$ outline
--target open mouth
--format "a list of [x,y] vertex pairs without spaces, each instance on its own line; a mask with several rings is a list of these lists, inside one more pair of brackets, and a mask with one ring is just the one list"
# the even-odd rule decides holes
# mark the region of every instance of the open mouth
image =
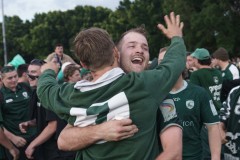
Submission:
[[143,58],[139,57],[136,57],[134,58],[130,61],[134,64],[142,64],[143,62]]

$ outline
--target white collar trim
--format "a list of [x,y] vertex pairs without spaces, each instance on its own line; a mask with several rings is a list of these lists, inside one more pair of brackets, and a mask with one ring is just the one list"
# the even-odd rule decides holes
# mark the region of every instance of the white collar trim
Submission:
[[111,70],[105,73],[98,79],[94,82],[89,81],[85,80],[78,81],[74,86],[75,89],[79,89],[82,92],[89,91],[106,85],[112,82],[120,77],[124,74],[125,74],[123,70],[122,69],[118,67],[119,68],[114,68]]
[[187,88],[188,84],[185,80],[183,80],[183,84],[181,88],[179,90],[175,91],[170,91],[170,94],[176,94],[182,91]]

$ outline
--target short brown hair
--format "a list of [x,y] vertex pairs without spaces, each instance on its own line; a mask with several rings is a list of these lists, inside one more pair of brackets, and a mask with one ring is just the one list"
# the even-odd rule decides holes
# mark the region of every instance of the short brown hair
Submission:
[[80,67],[79,67],[74,64],[70,64],[68,65],[67,65],[63,72],[64,77],[64,81],[68,81],[69,80],[68,77],[73,75],[76,70],[78,70],[80,73]]
[[59,47],[63,47],[63,44],[59,43],[57,43],[56,45],[55,43],[55,48]]
[[123,33],[117,43],[117,48],[120,50],[122,46],[122,41],[125,35],[127,35],[129,33],[133,32],[138,33],[142,35],[147,39],[148,33],[147,35],[147,31],[146,31],[144,26],[142,24],[142,26],[134,28],[131,29]]
[[229,59],[229,55],[226,49],[222,47],[221,47],[215,51],[212,55],[212,57],[223,61],[228,61]]
[[111,65],[114,63],[114,56],[113,52],[115,45],[110,36],[105,30],[98,28],[90,28],[79,32],[74,41],[75,51],[76,55],[82,63],[83,63],[87,66],[89,70],[94,71],[98,70],[106,66]]

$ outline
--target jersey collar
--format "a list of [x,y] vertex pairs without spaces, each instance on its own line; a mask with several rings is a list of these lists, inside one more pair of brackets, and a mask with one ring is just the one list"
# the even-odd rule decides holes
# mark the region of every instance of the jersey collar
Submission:
[[111,70],[102,75],[101,77],[94,82],[91,82],[86,80],[82,80],[76,83],[74,87],[76,89],[78,89],[83,92],[86,91],[92,90],[106,85],[114,81],[120,77],[124,74],[125,74],[123,70],[122,69],[118,67],[119,68],[114,68]]
[[187,88],[188,84],[184,79],[183,81],[183,85],[179,90],[175,91],[170,91],[170,94],[176,94],[182,91]]

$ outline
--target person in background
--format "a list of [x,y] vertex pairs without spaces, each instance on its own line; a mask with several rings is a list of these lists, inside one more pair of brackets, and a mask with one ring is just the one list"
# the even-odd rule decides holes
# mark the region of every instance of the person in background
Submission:
[[237,86],[232,89],[229,94],[226,100],[223,104],[220,113],[221,127],[221,131],[225,133],[225,137],[223,137],[224,147],[223,146],[224,156],[224,160],[238,160],[240,156],[240,149],[239,151],[240,145],[240,136],[239,138],[240,132],[240,104],[240,86]]
[[[211,58],[209,53],[207,49],[203,48],[197,48],[191,55],[194,59],[194,66],[198,69],[192,73],[190,77],[190,82],[194,84],[198,85],[206,89],[206,90],[210,95],[213,101],[213,106],[215,106],[218,113],[221,107],[221,102],[220,98],[223,80],[222,77],[221,72],[217,69],[211,67]],[[208,137],[208,132],[206,126],[202,127],[202,131],[201,135],[202,135],[203,155],[203,159],[207,159],[211,158],[211,155],[208,142],[209,142]]]
[[186,67],[188,69],[192,71],[190,72],[197,70],[194,66],[194,61],[192,55],[191,57],[191,52],[187,52],[187,56]]
[[[182,121],[183,133],[183,155],[182,160],[202,160],[202,154],[203,148],[201,142],[201,136],[200,134],[202,126],[205,125],[208,130],[209,140],[211,155],[212,160],[220,160],[221,143],[221,139],[218,127],[219,121],[218,114],[210,96],[205,89],[196,85],[189,83],[184,80],[182,75],[180,75],[176,83],[165,100],[163,102],[160,108],[166,110],[170,107],[173,108],[175,105],[176,110],[171,109],[173,112],[177,112],[179,117]],[[159,64],[162,60],[165,55],[167,46],[166,48],[161,49],[158,58]]]
[[185,80],[189,81],[190,77],[192,73],[193,72],[197,70],[196,66],[195,68],[194,65],[194,60],[192,56],[191,57],[191,52],[187,52],[186,67],[184,72],[183,77]]
[[230,63],[229,55],[226,49],[221,47],[215,51],[212,55],[212,63],[220,69],[222,73],[223,80],[223,84],[221,92],[221,102],[224,102],[226,99],[231,89],[239,85],[240,85],[239,72],[238,68],[233,64]]
[[213,102],[218,112],[221,106],[220,96],[222,87],[223,80],[220,71],[211,67],[211,58],[209,53],[208,50],[207,50],[203,48],[197,48],[191,55],[194,59],[194,67],[196,67],[198,69],[192,73],[190,77],[190,82],[194,84],[198,85],[206,89],[207,91],[211,96],[213,100]]
[[[41,67],[45,62],[41,60],[37,59],[35,59],[30,62],[28,69],[28,75],[30,84],[34,91],[31,100],[31,111],[32,119],[28,121],[23,122],[19,124],[19,127],[22,133],[27,133],[29,129],[30,128],[36,126],[37,128],[37,133],[36,137],[28,146],[25,151],[26,156],[30,159],[45,160],[69,160],[74,159],[74,154],[72,154],[62,151],[59,150],[57,146],[57,140],[60,130],[60,128],[63,128],[66,124],[66,123],[62,122],[56,114],[51,111],[45,109],[42,105],[37,96],[36,91],[37,84],[39,76],[41,75],[41,70],[40,72]],[[64,123],[63,127],[62,125],[61,127],[62,123]]]
[[74,83],[75,83],[81,80],[80,72],[80,68],[74,64],[70,64],[68,65],[67,65],[63,71],[64,79],[65,82]]
[[22,64],[18,66],[17,70],[18,78],[19,76],[18,83],[24,82],[25,83],[29,83],[28,80],[27,72],[28,68],[28,64]]
[[53,53],[49,54],[45,60],[47,62],[54,62],[59,63],[60,67],[63,63],[68,62],[75,63],[73,59],[68,55],[64,54],[63,49],[64,51],[64,49],[63,45],[59,43],[60,44],[56,44],[55,47],[55,49]]
[[[1,78],[3,83],[3,87],[0,90],[0,91],[2,95],[2,99],[0,107],[0,117],[2,117],[2,122],[4,129],[4,133],[11,142],[17,147],[20,152],[19,157],[19,159],[26,159],[25,152],[26,147],[30,143],[33,138],[35,134],[35,128],[33,128],[28,132],[23,134],[19,129],[18,125],[23,122],[26,121],[30,120],[29,107],[29,103],[31,98],[32,92],[31,88],[25,83],[18,83],[18,78],[17,73],[14,67],[12,66],[6,66],[2,68],[1,73]],[[6,155],[7,159],[12,159],[10,154],[8,150],[6,150]]]
[[229,55],[226,49],[221,47],[215,51],[212,55],[212,60],[215,65],[220,67],[222,74],[223,80],[230,80],[239,79],[239,71],[237,67],[233,64],[230,63]]
[[[64,73],[63,72],[66,67],[67,66],[71,64],[75,64],[70,62],[66,62],[64,63],[63,63],[58,73],[57,78],[59,84],[65,83],[64,82]],[[55,61],[54,63],[56,63]]]
[[[3,145],[1,146],[0,147],[0,159],[5,159],[5,157],[4,148],[8,149],[9,153],[12,155],[13,159],[13,160],[17,160],[19,156],[19,151],[11,142],[6,136],[4,133],[3,126],[3,119],[1,113],[0,114],[0,145]],[[0,97],[0,101],[4,101],[3,100],[2,98],[3,98],[1,94]]]

